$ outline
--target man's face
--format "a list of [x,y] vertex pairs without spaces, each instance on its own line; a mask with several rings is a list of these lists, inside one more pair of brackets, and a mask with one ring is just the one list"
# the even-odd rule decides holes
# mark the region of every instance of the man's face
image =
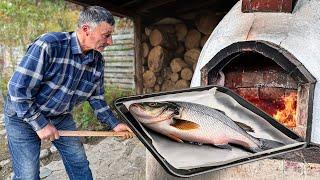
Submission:
[[91,49],[98,50],[96,51],[102,52],[106,46],[108,46],[112,44],[112,38],[111,34],[112,34],[114,30],[114,26],[112,26],[109,24],[105,22],[102,22],[93,29],[89,30],[88,33],[88,37],[87,46]]

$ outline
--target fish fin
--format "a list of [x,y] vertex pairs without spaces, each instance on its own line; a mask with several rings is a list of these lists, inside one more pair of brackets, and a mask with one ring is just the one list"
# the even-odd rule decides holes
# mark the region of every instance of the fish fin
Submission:
[[258,138],[261,144],[259,147],[260,148],[263,150],[266,150],[280,147],[285,145],[284,143],[272,140],[265,139],[261,138]]
[[232,150],[232,146],[228,144],[215,144],[213,145],[219,148],[224,149]]
[[168,137],[175,141],[182,143],[184,143],[183,140],[182,140],[176,136],[172,134],[167,134]]
[[218,109],[212,108],[215,110],[225,115],[227,114],[223,111]]
[[253,128],[244,123],[236,121],[234,121],[235,123],[243,129],[248,132],[254,132]]
[[174,118],[174,123],[170,125],[178,129],[183,130],[190,130],[199,128],[200,126],[199,124],[186,120]]

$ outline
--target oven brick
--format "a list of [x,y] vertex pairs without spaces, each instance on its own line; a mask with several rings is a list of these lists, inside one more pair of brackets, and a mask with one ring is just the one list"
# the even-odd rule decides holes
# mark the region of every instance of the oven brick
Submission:
[[298,93],[297,90],[291,89],[285,89],[285,96],[288,96],[292,93],[296,93],[297,94]]
[[287,85],[286,86],[287,88],[298,89],[298,83],[295,81],[297,80],[295,80],[289,75],[285,76],[287,77]]
[[242,97],[243,97],[248,100],[258,100],[259,98],[259,89],[257,88],[237,88],[237,93]]
[[281,88],[264,87],[259,89],[259,98],[262,100],[274,100],[279,99],[283,97],[285,93],[285,89]]
[[243,72],[242,77],[242,87],[256,87],[261,85],[262,83],[263,85],[263,74],[261,72],[257,71],[246,71],[248,72]]
[[242,73],[237,71],[233,71],[235,72],[229,72],[225,73],[225,86],[231,88],[241,87],[242,83]]
[[280,72],[275,70],[265,70],[267,71],[263,71],[263,84],[267,87],[284,87],[284,89],[287,85],[287,76],[284,72]]

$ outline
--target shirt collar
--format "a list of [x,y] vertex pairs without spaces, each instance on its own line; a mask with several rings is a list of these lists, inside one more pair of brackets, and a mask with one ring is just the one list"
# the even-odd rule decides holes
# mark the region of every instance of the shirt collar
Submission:
[[84,64],[89,64],[89,63],[94,61],[98,61],[100,60],[102,55],[101,54],[100,52],[93,50],[91,50],[85,54],[82,52],[79,41],[77,37],[76,31],[71,34],[71,49],[73,54],[80,54],[81,59],[81,63]]
[[89,64],[91,62],[97,62],[103,58],[101,58],[102,56],[100,53],[100,52],[94,50],[90,50],[86,55],[82,54],[81,57],[82,55],[81,60],[82,58],[82,64]]
[[82,52],[77,36],[76,32],[73,32],[71,35],[71,49],[73,54],[82,54]]

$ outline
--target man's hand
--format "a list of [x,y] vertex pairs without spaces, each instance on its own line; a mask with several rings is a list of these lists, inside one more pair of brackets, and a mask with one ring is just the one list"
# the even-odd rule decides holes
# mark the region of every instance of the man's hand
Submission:
[[122,132],[126,131],[128,132],[125,136],[124,135],[122,139],[128,139],[133,137],[132,131],[127,125],[123,123],[119,123],[116,127],[113,128],[113,131],[118,132]]
[[49,124],[47,125],[43,128],[37,131],[36,132],[39,137],[41,140],[50,141],[54,141],[55,139],[59,139],[59,134],[57,130],[53,125]]

